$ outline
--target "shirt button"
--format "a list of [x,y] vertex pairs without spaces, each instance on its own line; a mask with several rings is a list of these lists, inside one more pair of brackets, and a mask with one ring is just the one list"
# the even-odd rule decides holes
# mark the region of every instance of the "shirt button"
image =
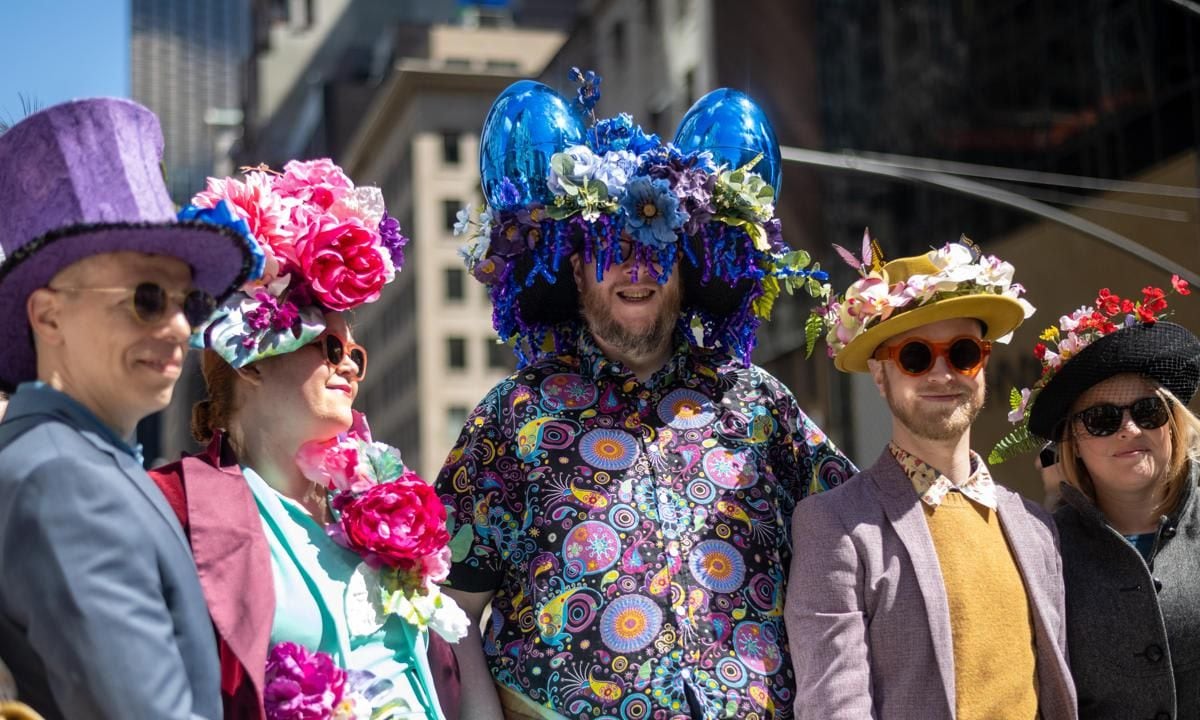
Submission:
[[1176,535],[1177,531],[1175,526],[1167,525],[1163,530],[1163,537],[1168,538],[1174,537]]
[[1156,644],[1148,645],[1142,654],[1150,663],[1156,663],[1162,660],[1164,656],[1164,653],[1161,647]]
[[1162,591],[1163,585],[1162,581],[1158,577],[1152,578],[1154,587],[1157,594]]

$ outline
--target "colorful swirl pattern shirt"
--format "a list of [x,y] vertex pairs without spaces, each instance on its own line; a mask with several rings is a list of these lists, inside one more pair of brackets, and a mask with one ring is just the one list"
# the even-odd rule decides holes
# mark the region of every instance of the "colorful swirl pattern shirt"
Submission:
[[620,364],[608,361],[585,334],[577,352],[522,369],[497,385],[471,414],[437,481],[453,522],[454,565],[447,584],[462,591],[494,591],[490,624],[485,630],[485,652],[496,681],[569,718],[790,718],[795,687],[782,612],[791,553],[790,520],[795,503],[806,494],[839,484],[856,471],[800,409],[790,392],[764,370],[680,343],[670,363],[643,384]]

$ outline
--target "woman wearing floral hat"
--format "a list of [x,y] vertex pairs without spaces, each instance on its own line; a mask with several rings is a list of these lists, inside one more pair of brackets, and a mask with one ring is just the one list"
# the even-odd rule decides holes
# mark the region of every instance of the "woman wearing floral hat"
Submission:
[[213,179],[192,203],[201,209],[226,200],[259,243],[265,275],[223,304],[193,341],[205,348],[201,366],[210,395],[193,412],[193,432],[208,450],[156,471],[156,479],[186,527],[220,645],[226,717],[306,718],[443,718],[426,650],[430,628],[455,641],[465,630],[465,617],[436,587],[449,570],[445,511],[430,487],[404,466],[396,449],[373,441],[364,418],[351,407],[368,367],[366,349],[355,343],[344,312],[377,299],[403,261],[398,224],[386,215],[378,188],[357,188],[332,161],[290,162],[281,174],[257,169],[240,178]]
[[[1195,489],[1200,467],[1200,421],[1186,406],[1200,385],[1200,339],[1183,327],[1163,321],[1168,305],[1161,289],[1148,286],[1137,303],[1102,289],[1093,307],[1082,307],[1045,331],[1034,351],[1044,370],[1034,387],[1013,393],[1012,419],[1020,427],[993,450],[993,462],[1038,445],[1039,439],[1056,441],[1063,476],[1062,504],[1054,515],[1060,532],[1065,584],[1069,655],[1082,719],[1200,718],[1200,523],[1200,496]],[[1187,284],[1175,277],[1172,282],[1179,293],[1190,294]]]

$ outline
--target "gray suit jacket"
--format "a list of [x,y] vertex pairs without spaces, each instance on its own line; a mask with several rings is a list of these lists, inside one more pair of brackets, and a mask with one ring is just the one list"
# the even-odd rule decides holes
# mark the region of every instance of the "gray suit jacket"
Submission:
[[[956,695],[950,617],[938,559],[918,497],[902,468],[886,449],[874,466],[833,490],[809,497],[798,505],[793,518],[793,555],[785,612],[797,682],[796,719],[953,720]],[[1063,584],[1055,528],[1046,512],[998,485],[998,515],[1026,587],[1034,621],[1040,713],[1043,720],[1075,719],[1076,702],[1066,657]]]
[[133,457],[82,421],[79,406],[47,389],[24,392],[25,386],[13,397],[0,432],[0,653],[15,675],[19,697],[48,718],[147,718],[219,718],[222,712],[215,638],[186,539],[165,499]]

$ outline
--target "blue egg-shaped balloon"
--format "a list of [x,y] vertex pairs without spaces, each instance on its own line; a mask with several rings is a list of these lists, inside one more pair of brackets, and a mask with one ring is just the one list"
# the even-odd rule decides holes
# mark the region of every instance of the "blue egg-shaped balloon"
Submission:
[[522,80],[512,84],[496,98],[484,122],[480,142],[480,169],[483,192],[490,207],[500,209],[509,209],[535,202],[547,203],[553,200],[547,184],[551,156],[571,146],[583,143],[585,130],[582,122],[572,111],[570,104],[559,94],[547,85],[531,80]]
[[744,93],[728,88],[719,88],[703,96],[690,108],[681,121],[673,143],[683,152],[710,151],[718,163],[734,169],[743,166],[761,153],[763,158],[751,169],[774,188],[777,202],[781,185],[782,163],[779,145],[773,127],[760,107]]

